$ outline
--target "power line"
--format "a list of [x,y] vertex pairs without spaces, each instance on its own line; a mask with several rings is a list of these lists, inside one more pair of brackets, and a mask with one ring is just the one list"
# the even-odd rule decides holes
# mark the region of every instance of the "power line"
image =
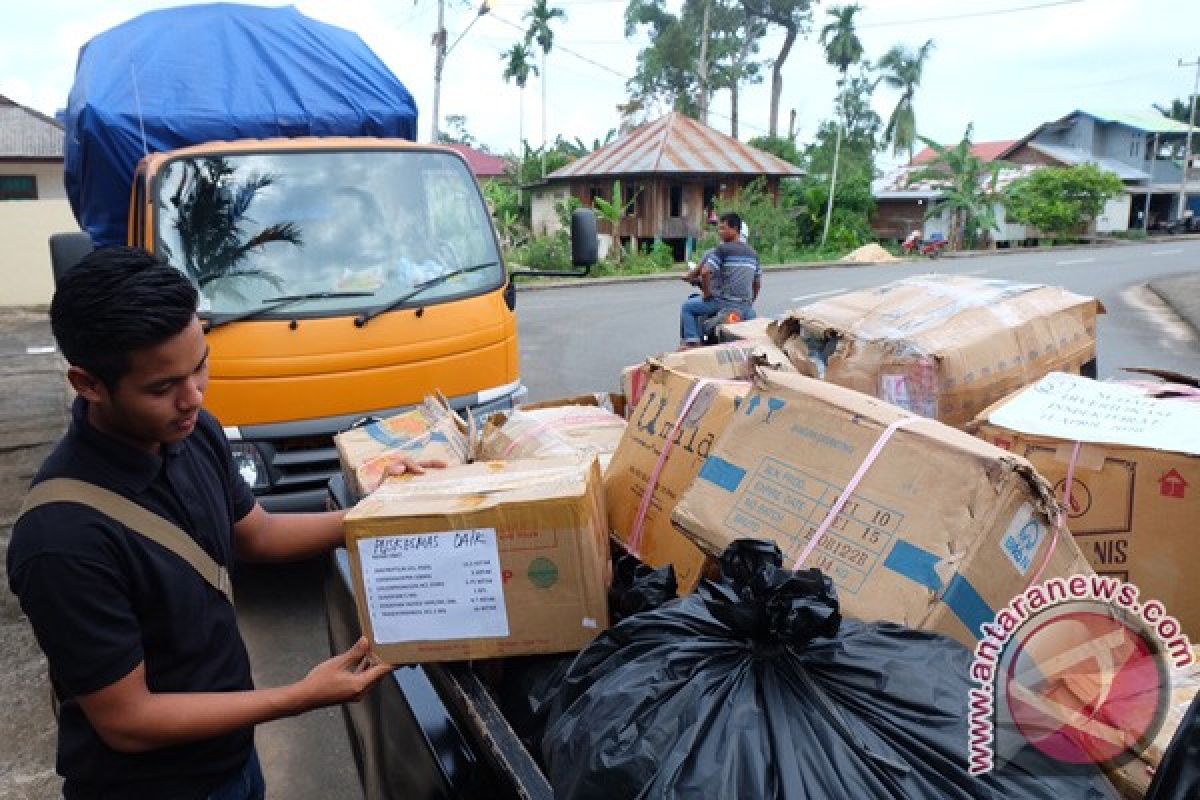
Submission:
[[1055,1],[1001,9],[912,19],[876,22],[856,25],[860,29],[883,27],[892,27],[971,18],[995,16],[1081,3],[1086,0],[1053,0]]

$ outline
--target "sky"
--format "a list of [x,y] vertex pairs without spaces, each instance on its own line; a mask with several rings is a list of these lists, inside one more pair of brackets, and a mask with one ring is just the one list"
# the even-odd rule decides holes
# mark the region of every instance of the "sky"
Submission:
[[[957,142],[970,122],[976,141],[1020,138],[1040,124],[1075,110],[1138,111],[1191,94],[1197,68],[1178,64],[1200,59],[1200,1],[1181,0],[860,0],[859,32],[868,58],[878,58],[895,43],[915,48],[931,37],[936,43],[915,101],[918,132],[939,142]],[[556,24],[555,44],[544,70],[548,140],[558,135],[591,143],[619,125],[617,105],[627,99],[626,85],[646,36],[624,37],[624,0],[550,0],[568,15]],[[0,94],[51,116],[65,105],[79,48],[94,35],[146,10],[181,4],[159,0],[41,0],[29,6],[7,4],[0,22]],[[490,12],[480,17],[472,0],[446,0],[445,23],[451,43],[475,20],[449,53],[443,77],[441,114],[464,114],[469,132],[496,153],[516,151],[520,138],[521,98],[517,87],[502,80],[502,53],[521,37],[530,0],[495,0]],[[310,16],[357,32],[412,92],[419,107],[420,138],[429,137],[433,89],[433,48],[429,39],[436,27],[437,0],[298,0],[293,4]],[[795,109],[797,140],[803,145],[831,114],[837,74],[826,62],[814,32],[797,42],[784,68],[780,128],[786,132],[790,110]],[[739,134],[742,140],[768,132],[769,81],[742,89]],[[531,77],[524,96],[524,137],[535,145],[542,141],[542,78]],[[714,96],[709,125],[729,133],[729,92]],[[874,109],[887,121],[897,94],[881,86],[874,97]],[[783,36],[774,30],[763,41],[760,57],[774,57]],[[825,0],[814,8],[814,28],[819,31],[836,0]],[[886,153],[882,166],[900,161]]]

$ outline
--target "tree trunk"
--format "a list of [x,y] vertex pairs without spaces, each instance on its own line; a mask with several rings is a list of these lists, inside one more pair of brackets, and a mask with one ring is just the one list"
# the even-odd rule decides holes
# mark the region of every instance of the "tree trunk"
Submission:
[[738,80],[735,78],[731,83],[730,89],[731,91],[731,135],[733,139],[738,139],[738,113],[739,103]]
[[738,139],[738,122],[739,86],[743,68],[750,55],[754,42],[751,35],[752,27],[751,19],[747,19],[745,37],[732,70],[731,91],[731,135],[734,139]]
[[786,26],[786,35],[782,46],[772,68],[772,76],[769,131],[769,135],[774,139],[778,134],[778,116],[782,90],[782,69],[790,53],[792,47],[798,35],[798,28],[794,25]]
[[541,178],[544,180],[546,176],[546,151],[548,146],[546,128],[546,63],[548,52],[543,49],[542,56],[542,71],[540,77],[542,96],[541,120],[542,124]]

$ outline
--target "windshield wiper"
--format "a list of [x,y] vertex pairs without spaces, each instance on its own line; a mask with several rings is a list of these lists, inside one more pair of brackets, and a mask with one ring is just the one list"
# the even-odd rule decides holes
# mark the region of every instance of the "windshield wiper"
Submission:
[[271,298],[264,299],[262,307],[209,318],[205,332],[210,332],[217,328],[236,322],[257,318],[293,304],[304,301],[337,298],[366,297],[374,296],[375,292],[371,291],[331,291],[279,296]]
[[411,291],[381,306],[363,312],[356,317],[354,321],[356,327],[362,327],[373,318],[397,309],[424,292],[441,284],[454,277],[498,265],[498,261],[494,260],[470,266],[455,269],[415,285]]

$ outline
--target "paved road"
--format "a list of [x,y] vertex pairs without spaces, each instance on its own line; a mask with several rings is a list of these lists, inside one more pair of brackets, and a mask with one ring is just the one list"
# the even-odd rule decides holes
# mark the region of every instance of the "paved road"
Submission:
[[[924,273],[936,272],[1059,285],[1100,299],[1108,310],[1099,323],[1099,377],[1117,376],[1125,366],[1161,367],[1200,375],[1200,350],[1195,329],[1179,323],[1155,293],[1143,288],[1145,283],[1200,272],[1200,241],[1173,241],[1090,249],[957,258],[886,265],[819,268],[766,274],[759,304],[760,314],[775,315],[833,294]],[[517,300],[521,319],[522,371],[534,400],[616,388],[621,367],[640,361],[647,354],[676,348],[678,341],[678,306],[691,289],[681,281],[668,280],[521,292]]]

